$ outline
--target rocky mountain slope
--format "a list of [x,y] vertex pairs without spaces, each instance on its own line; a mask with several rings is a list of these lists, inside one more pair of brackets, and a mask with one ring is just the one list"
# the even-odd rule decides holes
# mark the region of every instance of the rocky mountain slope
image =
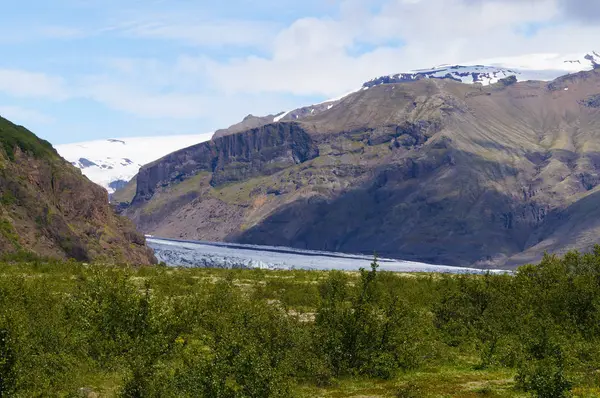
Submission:
[[281,121],[224,137],[177,152],[142,168],[138,176],[135,200],[126,212],[143,231],[165,237],[291,246],[298,248],[368,253],[375,251],[384,256],[440,264],[508,267],[537,259],[545,250],[560,252],[570,248],[586,249],[600,240],[600,218],[596,217],[600,176],[600,69],[560,77],[549,83],[538,81],[517,82],[511,77],[487,86],[463,84],[452,79],[421,79],[410,82],[383,84],[353,93],[325,111],[293,121]]
[[202,142],[210,140],[212,133],[204,134],[149,137],[138,137],[101,140],[60,145],[56,146],[58,153],[82,171],[84,175],[94,182],[104,187],[111,194],[125,186],[137,173],[142,166],[160,158],[174,151]]
[[144,231],[163,237],[292,246],[298,248],[368,253],[376,251],[385,256],[441,264],[509,267],[538,259],[545,250],[559,252],[572,248],[587,249],[599,240],[600,227],[587,215],[595,211],[594,202],[598,181],[597,141],[600,103],[598,54],[593,52],[582,56],[536,56],[502,61],[513,69],[544,71],[540,79],[581,66],[584,72],[565,75],[549,82],[522,79],[524,75],[512,75],[482,84],[464,84],[455,78],[375,79],[356,91],[324,103],[265,118],[248,117],[255,127],[244,130],[241,124],[208,142],[170,155],[141,169],[138,183],[130,186],[132,205],[125,211]]
[[108,203],[106,191],[83,176],[80,171],[61,158],[50,144],[37,138],[33,133],[0,117],[0,254],[23,252],[32,252],[39,255],[60,258],[72,258],[82,261],[101,261],[113,263],[149,264],[156,261],[151,250],[145,246],[145,237],[137,232],[130,221],[116,215]]

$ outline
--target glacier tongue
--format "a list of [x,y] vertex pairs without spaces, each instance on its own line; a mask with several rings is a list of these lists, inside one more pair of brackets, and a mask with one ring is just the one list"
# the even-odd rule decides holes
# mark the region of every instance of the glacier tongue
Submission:
[[[251,268],[290,270],[288,269],[341,270],[356,271],[362,267],[368,268],[373,258],[369,256],[293,249],[282,247],[187,241],[164,239],[147,236],[147,245],[153,249],[158,260],[164,262],[170,266],[209,268]],[[430,272],[453,273],[483,273],[487,270],[427,264],[415,262],[380,258],[378,262],[381,270],[399,272]],[[506,271],[490,270],[490,272],[498,272],[502,273]]]

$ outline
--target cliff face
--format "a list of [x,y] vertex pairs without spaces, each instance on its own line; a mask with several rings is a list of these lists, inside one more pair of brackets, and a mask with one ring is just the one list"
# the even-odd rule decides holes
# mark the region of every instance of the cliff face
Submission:
[[212,172],[210,184],[214,187],[237,182],[258,176],[274,174],[289,167],[317,157],[318,149],[312,138],[299,124],[291,123],[289,124],[270,124],[238,134],[225,136],[179,151],[142,168],[137,177],[137,190],[133,203],[138,204],[146,200],[151,199],[157,187],[164,187],[179,183],[201,172]]
[[[407,83],[384,84],[354,93],[323,112],[301,118],[296,123],[283,122],[232,135],[170,155],[140,172],[135,203],[126,212],[143,230],[161,236],[187,239],[216,240],[368,253],[441,264],[509,267],[538,259],[544,251],[559,252],[574,248],[586,250],[600,240],[600,219],[586,215],[596,213],[594,202],[600,191],[600,110],[595,103],[600,91],[600,70],[561,77],[552,83],[503,81],[487,87],[470,86],[449,80],[423,80]],[[264,141],[276,130],[281,138]]]
[[80,171],[59,157],[50,144],[37,138],[31,132],[0,117],[0,197],[0,253],[24,251],[57,258],[72,258],[82,261],[103,261],[113,263],[150,264],[156,262],[152,251],[145,246],[145,239],[126,218],[117,216],[109,205],[106,191],[81,175]]

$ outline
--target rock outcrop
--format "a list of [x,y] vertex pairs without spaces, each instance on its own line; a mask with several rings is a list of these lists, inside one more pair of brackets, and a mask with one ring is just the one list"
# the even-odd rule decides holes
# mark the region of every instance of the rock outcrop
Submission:
[[267,125],[238,134],[225,136],[181,150],[142,168],[137,177],[137,191],[132,203],[136,204],[152,198],[156,187],[164,187],[179,183],[201,172],[209,172],[213,174],[209,184],[214,187],[237,182],[262,175],[270,175],[297,164],[305,162],[318,156],[318,148],[312,138],[298,123],[276,123]]

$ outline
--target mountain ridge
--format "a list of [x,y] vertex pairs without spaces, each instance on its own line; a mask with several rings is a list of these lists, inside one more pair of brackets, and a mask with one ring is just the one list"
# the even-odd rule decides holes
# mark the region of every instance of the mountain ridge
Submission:
[[430,68],[416,70],[377,77],[363,83],[360,87],[342,95],[319,103],[305,106],[292,110],[281,112],[275,115],[261,116],[248,115],[244,120],[225,129],[218,130],[212,138],[217,138],[224,135],[238,133],[248,129],[271,123],[283,121],[292,121],[319,114],[332,108],[345,98],[361,90],[366,90],[372,87],[383,84],[403,83],[425,79],[448,79],[468,84],[474,84],[489,85],[504,81],[510,81],[514,77],[518,81],[536,80],[541,81],[550,81],[568,74],[585,70],[592,70],[600,65],[600,53],[592,51],[587,53],[563,55],[557,54],[531,54],[524,56],[481,60],[459,64],[448,64]]

